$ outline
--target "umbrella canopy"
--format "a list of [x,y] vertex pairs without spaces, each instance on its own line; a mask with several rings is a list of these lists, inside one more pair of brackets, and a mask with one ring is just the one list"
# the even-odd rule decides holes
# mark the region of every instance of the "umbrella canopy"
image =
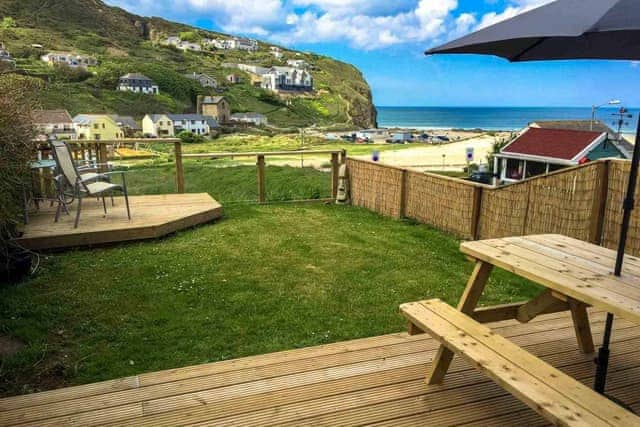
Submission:
[[512,62],[519,61],[577,59],[610,59],[633,60],[640,59],[640,41],[638,37],[640,30],[640,8],[637,0],[560,0],[532,10],[433,49],[428,50],[425,54],[451,53],[489,54],[505,58]]
[[[428,50],[425,54],[450,53],[461,53],[495,55],[505,58],[513,62],[541,60],[597,59],[640,60],[640,0],[558,0],[438,47]],[[621,275],[628,230],[632,211],[635,203],[634,199],[640,160],[640,124],[639,120],[629,179],[623,210],[623,215],[614,274]],[[609,347],[614,315],[608,313],[603,340],[597,359],[597,369],[594,388],[604,394],[609,356]]]

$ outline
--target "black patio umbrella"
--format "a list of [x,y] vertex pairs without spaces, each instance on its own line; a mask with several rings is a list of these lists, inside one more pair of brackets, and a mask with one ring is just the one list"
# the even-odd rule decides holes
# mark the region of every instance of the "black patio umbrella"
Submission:
[[[427,51],[427,55],[444,53],[453,54],[457,53],[494,55],[505,58],[512,62],[544,60],[595,59],[624,60],[640,60],[640,0],[558,0]],[[640,156],[640,123],[639,119],[628,186],[623,208],[623,216],[614,275],[621,275],[630,217],[635,204],[634,200]],[[613,315],[608,313],[603,341],[597,357],[597,368],[594,389],[604,394],[608,364]]]

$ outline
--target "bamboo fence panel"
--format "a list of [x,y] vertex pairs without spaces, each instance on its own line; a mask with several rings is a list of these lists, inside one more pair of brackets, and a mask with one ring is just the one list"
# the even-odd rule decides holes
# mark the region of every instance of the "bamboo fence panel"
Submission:
[[462,237],[472,239],[474,230],[473,205],[475,186],[474,184],[435,175],[409,171],[407,175],[406,192],[406,217],[411,218],[430,225],[442,230],[447,231]]
[[529,190],[528,186],[519,184],[500,188],[484,190],[482,195],[481,210],[479,221],[479,239],[486,239],[522,235],[526,219],[526,215],[528,208],[528,202]]
[[402,179],[403,171],[398,168],[383,165],[363,160],[347,159],[347,165],[349,176],[351,199],[352,205],[363,207],[379,213],[385,215],[397,218],[401,217],[402,189]]
[[[623,201],[626,194],[630,169],[630,161],[615,160],[610,162],[609,169],[608,190],[604,218],[602,245],[612,249],[616,249],[618,244],[623,212]],[[633,255],[640,256],[640,205],[632,212],[625,252]],[[640,200],[640,187],[638,187],[635,196],[636,201]]]
[[529,189],[528,210],[525,225],[524,234],[559,234],[590,242],[592,229],[597,218],[592,215],[600,210],[594,205],[601,187],[600,169],[605,167],[605,163],[592,163],[581,167],[573,168],[547,176],[540,177],[527,182]]

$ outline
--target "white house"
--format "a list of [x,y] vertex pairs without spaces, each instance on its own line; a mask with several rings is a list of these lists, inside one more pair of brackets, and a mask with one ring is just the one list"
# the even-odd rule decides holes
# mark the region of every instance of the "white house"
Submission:
[[258,43],[256,40],[244,38],[233,37],[229,39],[214,39],[207,42],[211,45],[218,49],[223,50],[242,50],[252,52],[256,52],[258,49]]
[[202,51],[202,47],[199,43],[195,43],[186,41],[180,41],[177,46],[176,44],[177,49],[184,51],[189,51],[198,52]]
[[282,59],[284,55],[282,51],[279,47],[273,46],[271,47],[270,48],[270,52],[272,56],[277,59]]
[[308,67],[308,63],[304,60],[298,59],[289,59],[291,60],[287,60],[287,65],[288,65],[295,68],[301,69],[305,69]]
[[235,68],[239,69],[239,70],[261,76],[269,72],[270,68],[256,65],[244,64],[235,64]]
[[41,57],[41,60],[48,63],[49,65],[60,64],[64,64],[70,67],[75,68],[86,68],[90,66],[94,66],[98,65],[98,61],[94,58],[89,56],[82,55],[65,52],[49,52]]
[[198,73],[194,72],[185,74],[185,77],[197,81],[200,85],[204,87],[217,88],[218,86],[217,80],[215,78],[203,73]]
[[168,45],[177,46],[179,45],[181,41],[180,37],[176,36],[170,36],[165,39],[164,44]]
[[190,132],[197,135],[207,135],[220,126],[213,117],[196,114],[146,114],[142,121],[143,134],[148,137],[172,137],[178,135],[183,131]]
[[262,114],[253,112],[247,113],[235,113],[231,115],[231,121],[246,123],[252,124],[257,126],[268,125],[268,120],[266,116]]
[[128,91],[138,93],[151,94],[155,95],[159,94],[159,87],[150,78],[138,73],[129,73],[120,77],[117,89],[119,91]]
[[264,89],[276,92],[283,91],[313,91],[313,79],[311,75],[308,71],[290,67],[281,67],[275,66],[262,76],[262,82],[261,87]]

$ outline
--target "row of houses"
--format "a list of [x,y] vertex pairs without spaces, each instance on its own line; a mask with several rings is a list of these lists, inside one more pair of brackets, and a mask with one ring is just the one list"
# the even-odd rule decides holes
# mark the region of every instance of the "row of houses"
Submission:
[[72,68],[81,68],[86,69],[90,66],[98,66],[98,60],[91,56],[84,55],[68,52],[50,52],[41,56],[41,60],[51,65],[63,64]]
[[243,64],[234,64],[228,63],[222,65],[228,68],[236,68],[252,75],[252,80],[253,84],[267,90],[278,93],[281,92],[311,92],[314,88],[314,81],[312,75],[306,68],[306,62],[302,60],[291,60],[290,62],[297,66],[279,66],[265,67],[257,65]]
[[173,46],[184,51],[200,52],[206,49],[231,50],[240,50],[250,52],[256,52],[259,48],[257,40],[244,38],[234,37],[227,39],[220,38],[214,39],[203,38],[200,43],[183,40],[177,36],[169,36],[164,41],[164,45]]
[[133,117],[116,115],[102,114],[80,114],[72,118],[67,110],[40,110],[33,113],[34,122],[40,139],[73,139],[96,140],[112,140],[132,137],[141,130],[140,129]]
[[203,136],[214,134],[221,124],[243,123],[258,126],[262,126],[268,123],[266,116],[258,113],[242,113],[230,114],[228,102],[222,97],[203,97],[199,103],[199,112],[195,114],[148,114],[143,118],[141,127],[133,117],[107,114],[80,114],[72,118],[67,110],[43,110],[35,111],[33,119],[40,139],[44,140],[57,139],[100,140],[114,140],[142,136],[151,138],[164,137],[175,137],[184,131]]

